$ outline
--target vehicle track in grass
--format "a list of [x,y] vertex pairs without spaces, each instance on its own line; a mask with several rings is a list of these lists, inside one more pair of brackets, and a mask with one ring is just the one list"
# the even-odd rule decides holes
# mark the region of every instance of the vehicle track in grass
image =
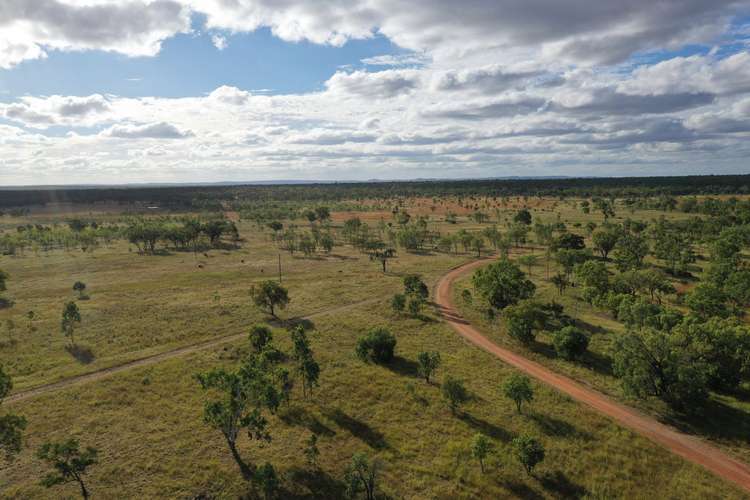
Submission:
[[[228,335],[215,338],[132,360],[108,367],[19,391],[11,394],[2,402],[6,404],[23,401],[31,398],[66,388],[92,382],[135,368],[152,365],[171,359],[220,346],[234,341],[238,341],[247,338],[247,332]],[[280,326],[311,319],[328,314],[334,314],[352,308],[377,302],[384,299],[378,297],[319,311],[308,315],[288,319],[281,322],[275,322],[275,326]]]
[[637,410],[618,402],[599,392],[496,344],[487,338],[460,315],[454,306],[452,292],[454,283],[458,278],[475,269],[487,264],[489,260],[485,259],[468,263],[453,269],[441,278],[435,288],[435,302],[442,318],[466,340],[495,356],[504,362],[603,414],[623,426],[650,440],[684,459],[701,466],[718,476],[737,485],[750,494],[750,466],[732,457],[718,448],[695,436],[686,434],[651,417]]

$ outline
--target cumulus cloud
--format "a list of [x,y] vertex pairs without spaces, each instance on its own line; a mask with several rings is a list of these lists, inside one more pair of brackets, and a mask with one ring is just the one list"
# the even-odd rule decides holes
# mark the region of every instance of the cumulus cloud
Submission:
[[153,56],[159,52],[162,41],[178,33],[187,32],[190,27],[190,10],[180,3],[172,0],[136,0],[85,2],[74,0],[3,0],[0,10],[0,68],[9,68],[27,59],[37,59],[45,56],[48,50],[100,50],[117,52],[130,56]]
[[742,93],[750,91],[750,52],[743,51],[718,60],[712,55],[703,56],[699,55],[687,57],[677,57],[650,65],[645,65],[636,69],[631,78],[620,84],[619,89],[627,94],[650,95],[680,92],[685,93],[700,93],[733,94]]
[[347,94],[361,97],[378,98],[390,98],[409,93],[416,89],[420,83],[419,72],[412,70],[384,70],[386,71],[372,72],[356,71],[351,73],[337,72],[326,83],[326,89],[335,94]]
[[99,94],[82,97],[53,95],[45,98],[29,97],[22,98],[21,102],[0,105],[0,114],[6,118],[23,124],[27,126],[39,128],[46,128],[53,125],[73,125],[84,126],[93,124],[104,117],[111,109],[110,104],[106,98]]
[[189,130],[182,130],[172,124],[165,122],[158,122],[158,123],[123,125],[116,125],[109,128],[102,132],[104,136],[123,139],[183,139],[194,136],[193,132]]
[[251,95],[250,93],[232,86],[221,86],[209,94],[209,98],[227,104],[240,106],[247,103]]

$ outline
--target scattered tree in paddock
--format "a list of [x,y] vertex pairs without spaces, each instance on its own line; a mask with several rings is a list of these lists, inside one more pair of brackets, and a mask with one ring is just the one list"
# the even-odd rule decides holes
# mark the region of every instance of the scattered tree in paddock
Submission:
[[585,247],[585,242],[583,236],[573,233],[566,232],[559,236],[552,242],[551,247],[556,252],[563,249],[568,250],[583,250]]
[[250,345],[256,353],[260,353],[271,343],[273,336],[270,328],[265,325],[256,324],[251,329],[249,335]]
[[76,281],[73,286],[73,290],[77,292],[79,296],[79,299],[82,300],[85,298],[84,292],[86,289],[86,285],[84,282],[80,281]]
[[507,307],[503,313],[505,320],[507,332],[511,337],[519,341],[525,345],[529,345],[535,340],[535,331],[543,328],[546,316],[541,308],[537,303],[530,300],[526,300],[514,305]]
[[81,323],[81,317],[79,309],[77,305],[73,300],[65,304],[62,311],[61,330],[64,335],[70,339],[71,346],[75,346],[74,333],[75,333],[76,325]]
[[265,280],[257,286],[254,284],[250,291],[251,298],[256,306],[266,311],[274,317],[276,317],[275,308],[284,309],[288,304],[290,300],[287,289],[282,286],[274,280]]
[[418,367],[418,371],[428,384],[430,382],[430,378],[441,364],[441,358],[439,352],[420,352],[417,357]]
[[454,416],[457,412],[458,408],[470,400],[469,393],[462,380],[454,378],[448,375],[445,378],[441,387],[441,391],[443,398],[448,404]]
[[78,484],[83,499],[88,499],[89,495],[83,477],[87,472],[89,467],[96,464],[98,452],[95,448],[88,447],[81,451],[79,443],[76,439],[70,439],[64,442],[54,443],[49,442],[42,445],[37,452],[37,457],[51,466],[55,470],[42,479],[41,484],[47,487],[74,482]]
[[413,317],[420,317],[422,309],[425,303],[425,301],[421,296],[417,295],[409,295],[407,303],[407,307],[409,314]]
[[270,441],[267,419],[263,415],[262,410],[267,409],[273,413],[277,410],[282,398],[268,365],[259,356],[250,356],[239,369],[232,371],[217,369],[198,374],[196,378],[202,388],[218,395],[218,399],[207,401],[204,407],[204,422],[220,431],[223,435],[231,452],[245,479],[252,479],[252,472],[240,455],[236,446],[240,431],[245,428],[250,439]]
[[308,463],[312,467],[317,467],[318,463],[318,459],[320,452],[317,446],[318,438],[317,434],[312,433],[305,443],[305,447],[303,451],[304,454]]
[[252,478],[253,482],[261,491],[265,500],[270,500],[277,497],[280,487],[280,480],[272,464],[266,462],[265,464],[256,468]]
[[538,260],[538,256],[533,254],[525,254],[527,255],[520,256],[517,260],[520,264],[526,267],[528,276],[532,276],[532,268],[537,264]]
[[395,348],[397,342],[396,337],[385,328],[381,327],[371,329],[364,337],[359,338],[356,348],[356,354],[363,362],[372,362],[378,364],[388,363],[393,360]]
[[425,300],[429,297],[429,290],[427,286],[418,275],[408,275],[403,278],[404,291],[406,295],[412,295],[417,296]]
[[532,217],[530,212],[526,209],[522,209],[517,212],[513,218],[514,222],[522,224],[529,226],[532,222]]
[[391,307],[393,311],[397,313],[401,313],[405,310],[406,304],[406,296],[403,294],[395,294],[391,300]]
[[477,235],[472,238],[471,244],[471,248],[477,252],[477,258],[481,258],[481,253],[485,245],[485,240],[481,235]]
[[346,493],[349,498],[356,498],[363,493],[365,500],[375,500],[377,493],[377,487],[381,466],[381,462],[377,459],[372,460],[364,453],[355,453],[350,463],[347,468],[345,476]]
[[314,359],[312,350],[303,325],[298,325],[292,330],[291,334],[293,345],[293,357],[297,365],[297,372],[303,380],[303,395],[306,397],[312,394],[313,388],[317,386],[320,372],[320,368],[318,364]]
[[557,331],[553,335],[553,344],[557,355],[566,360],[573,360],[581,358],[587,350],[589,343],[589,339],[587,335],[579,329],[573,326],[567,326]]
[[615,266],[622,272],[633,269],[639,269],[643,267],[643,261],[649,251],[648,243],[642,235],[625,232],[618,240],[614,250]]
[[378,248],[371,251],[369,255],[371,260],[380,262],[382,269],[383,273],[387,272],[387,262],[391,259],[395,258],[396,254],[395,249],[391,248]]
[[[22,446],[22,432],[26,427],[27,423],[26,418],[9,413],[0,417],[0,451],[2,451],[8,461],[15,457],[21,450]],[[0,366],[0,405],[10,392],[13,386],[11,377],[5,372],[2,366]]]
[[505,396],[516,404],[517,411],[520,415],[522,408],[522,404],[525,402],[531,402],[533,399],[533,390],[530,378],[517,372],[508,377],[503,385],[503,392]]
[[545,450],[542,444],[536,439],[528,435],[524,434],[513,439],[511,443],[514,451],[515,456],[529,475],[532,475],[534,468],[545,459]]
[[492,444],[489,438],[481,433],[476,433],[472,439],[471,448],[472,457],[479,461],[481,471],[484,473],[485,469],[484,461],[492,450]]
[[556,273],[551,279],[552,283],[554,284],[557,289],[559,294],[562,295],[567,287],[571,284],[568,279],[563,273]]

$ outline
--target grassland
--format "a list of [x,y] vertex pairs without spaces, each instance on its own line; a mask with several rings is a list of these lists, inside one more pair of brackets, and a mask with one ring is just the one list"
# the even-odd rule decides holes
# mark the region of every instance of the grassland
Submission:
[[[271,418],[272,442],[260,446],[242,437],[239,451],[252,463],[272,462],[283,475],[284,498],[337,498],[343,494],[343,473],[352,454],[362,450],[384,461],[382,490],[392,498],[562,498],[742,498],[741,492],[548,388],[535,384],[535,400],[520,416],[499,388],[513,370],[464,342],[429,310],[423,320],[396,315],[387,304],[406,273],[419,272],[429,284],[471,255],[399,253],[384,275],[376,262],[346,246],[337,246],[331,254],[310,258],[282,253],[283,282],[293,299],[282,318],[297,318],[318,312],[310,325],[313,350],[322,367],[321,384],[311,399],[304,401],[297,387],[294,400]],[[0,350],[0,361],[13,376],[16,391],[209,339],[243,332],[266,317],[249,303],[248,290],[253,283],[276,276],[279,251],[266,234],[243,221],[241,248],[148,256],[138,255],[121,242],[89,253],[57,251],[0,259],[0,266],[13,277],[8,286],[16,307],[0,311],[0,322],[12,317],[17,325],[13,343],[7,339]],[[73,436],[100,450],[100,464],[91,469],[89,484],[94,498],[234,498],[250,494],[220,434],[202,423],[203,396],[193,376],[213,366],[236,366],[246,349],[244,340],[121,373],[10,405],[29,420],[24,450],[16,460],[0,469],[0,494],[5,498],[57,498],[76,495],[74,485],[48,491],[37,483],[45,471],[32,452],[43,442]],[[416,355],[423,350],[440,351],[443,361],[436,382],[449,374],[464,380],[474,399],[455,417],[441,399],[438,384],[427,384],[416,376]],[[374,326],[387,326],[398,336],[397,359],[389,368],[364,364],[353,355],[356,338]],[[70,286],[78,279],[87,283],[89,300],[79,301],[84,319],[76,340],[88,355],[77,359],[68,352],[58,324],[62,303],[76,297]],[[510,454],[509,440],[526,431],[541,438],[548,454],[534,477],[527,476]],[[560,362],[539,351],[528,355],[622,398],[615,380],[593,361],[588,368]],[[408,210],[433,216],[432,227],[443,231],[480,226],[463,220],[456,226],[441,222],[446,210],[468,213],[461,206],[422,199],[409,201]],[[561,299],[572,314],[609,333],[619,325],[570,296]],[[494,454],[484,475],[468,452],[468,442],[479,431],[493,438]],[[584,223],[587,219],[568,205],[541,199],[535,215]],[[312,431],[321,436],[319,468],[308,466],[300,450]],[[722,443],[747,458],[747,433],[742,429]],[[501,342],[508,342],[501,331],[468,308],[465,313]],[[591,347],[594,356],[606,354],[610,336],[595,334]],[[533,270],[542,297],[557,294],[542,280],[542,267]],[[290,349],[288,333],[277,327],[274,338],[281,349]],[[745,415],[746,403],[732,397],[725,403]],[[361,217],[374,221],[391,215],[365,211]],[[35,310],[34,331],[29,331],[24,313]],[[500,207],[502,217],[509,217],[517,207],[513,203]],[[337,223],[353,214],[333,214]],[[651,213],[635,213],[633,217],[651,218]]]

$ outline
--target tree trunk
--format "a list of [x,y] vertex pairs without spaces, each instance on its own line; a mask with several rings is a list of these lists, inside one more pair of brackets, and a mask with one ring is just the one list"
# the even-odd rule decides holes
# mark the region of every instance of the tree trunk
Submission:
[[227,442],[233,457],[240,469],[242,475],[245,480],[250,480],[252,476],[251,470],[248,466],[243,460],[238,451],[234,442],[227,440]]
[[86,500],[89,498],[89,494],[87,490],[83,481],[79,478],[77,478],[81,489],[81,494],[83,499]]

